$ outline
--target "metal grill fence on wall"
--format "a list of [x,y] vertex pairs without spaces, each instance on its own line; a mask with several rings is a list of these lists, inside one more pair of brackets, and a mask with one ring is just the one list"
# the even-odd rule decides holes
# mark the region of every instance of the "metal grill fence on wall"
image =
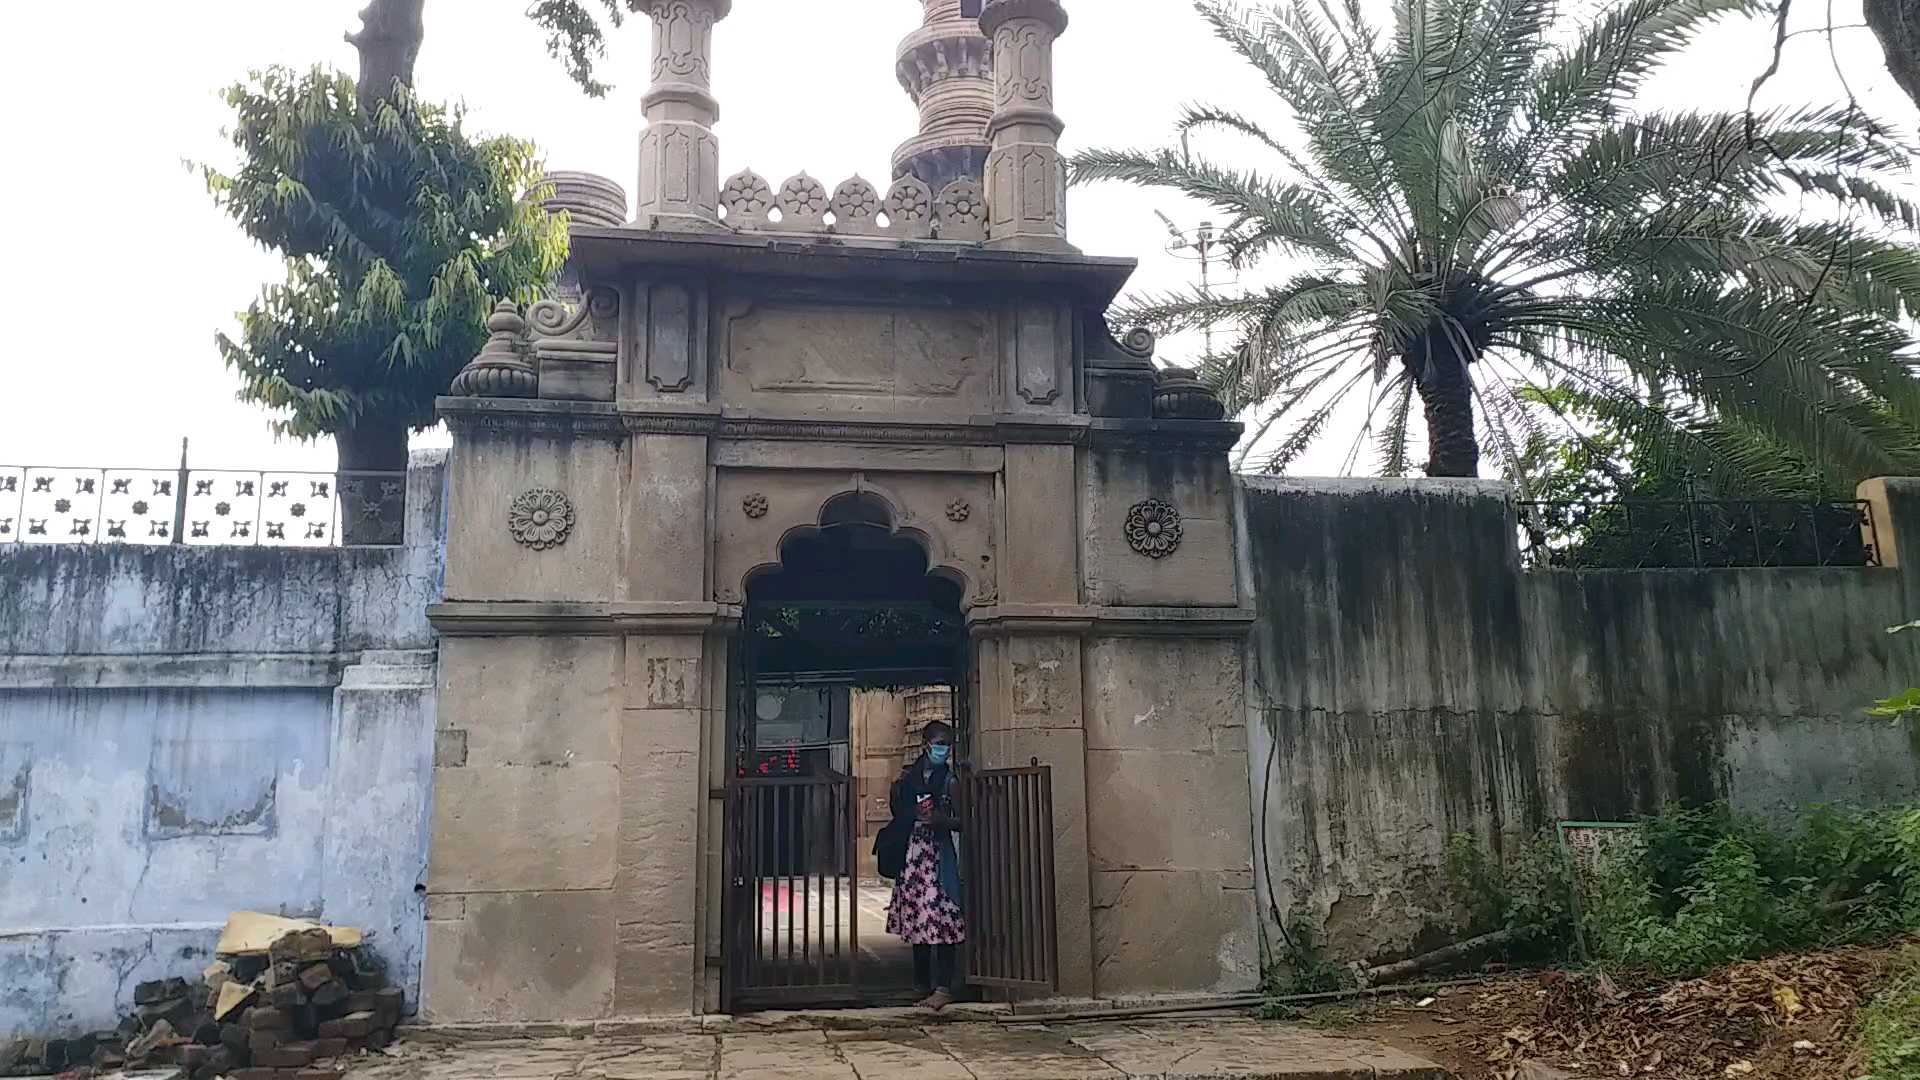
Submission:
[[1671,569],[1757,567],[1862,567],[1878,565],[1878,537],[1870,504],[1860,501],[1728,500],[1685,499],[1566,502],[1525,501],[1518,505],[1522,562],[1530,569]]
[[343,545],[399,545],[403,539],[406,474],[398,472],[322,472],[219,469],[98,468],[0,465],[0,543],[325,547]]

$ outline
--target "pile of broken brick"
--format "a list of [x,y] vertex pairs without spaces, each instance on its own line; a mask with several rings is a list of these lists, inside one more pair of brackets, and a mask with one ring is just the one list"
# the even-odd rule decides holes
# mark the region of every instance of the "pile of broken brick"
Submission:
[[345,1072],[350,1055],[388,1047],[402,1014],[403,997],[359,946],[357,931],[343,940],[328,928],[309,924],[280,932],[263,951],[256,948],[222,956],[196,979],[170,978],[138,983],[134,993],[134,1011],[114,1030],[61,1039],[0,1039],[0,1077],[59,1074],[64,1080],[78,1080],[124,1068],[174,1065],[186,1080],[210,1080],[221,1075],[237,1080],[333,1080]]

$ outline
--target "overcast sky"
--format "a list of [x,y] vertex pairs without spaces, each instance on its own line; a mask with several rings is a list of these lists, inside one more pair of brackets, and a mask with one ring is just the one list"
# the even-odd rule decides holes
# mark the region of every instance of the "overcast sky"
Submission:
[[[343,38],[363,0],[96,0],[88,5],[11,3],[0,71],[12,167],[0,172],[0,203],[11,216],[0,288],[13,304],[16,341],[0,387],[0,464],[166,466],[177,459],[180,437],[191,436],[195,465],[258,468],[329,468],[332,445],[276,441],[260,408],[234,401],[235,382],[211,340],[280,268],[215,210],[183,158],[229,164],[218,89],[256,66],[355,65]],[[831,187],[856,171],[884,188],[893,147],[915,131],[916,114],[892,75],[895,43],[920,22],[919,0],[741,0],[716,32],[715,77],[723,175],[750,166],[776,184],[803,168]],[[602,172],[632,189],[647,36],[643,16],[616,37],[603,76],[617,88],[600,102],[584,98],[546,55],[520,0],[430,0],[417,85],[425,97],[466,102],[471,130],[533,138],[552,168]],[[1058,47],[1057,97],[1069,147],[1163,143],[1180,102],[1204,99],[1275,115],[1257,79],[1213,38],[1183,0],[1066,0],[1074,23]],[[1157,208],[1190,225],[1205,214],[1161,194],[1107,186],[1074,190],[1069,214],[1073,241],[1089,253],[1139,258],[1136,287],[1167,288],[1191,279],[1195,268],[1166,254]],[[1649,91],[1650,103],[1738,107],[1768,55],[1768,26],[1729,27]],[[1835,34],[1839,68],[1863,103],[1913,135],[1914,112],[1885,73],[1876,41],[1862,28]],[[1823,33],[1795,36],[1765,102],[1841,101],[1844,96]],[[1835,0],[1830,10],[1801,0],[1793,29],[1859,23],[1859,0]],[[1295,469],[1305,474],[1339,471],[1346,443],[1335,437]],[[1174,341],[1161,359],[1188,360],[1197,343]]]

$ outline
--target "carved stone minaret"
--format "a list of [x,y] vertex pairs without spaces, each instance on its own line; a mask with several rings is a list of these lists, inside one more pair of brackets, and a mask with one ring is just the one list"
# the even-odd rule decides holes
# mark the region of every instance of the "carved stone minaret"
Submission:
[[639,185],[635,224],[643,228],[708,230],[719,227],[718,143],[712,128],[719,116],[718,104],[711,92],[712,31],[715,24],[729,14],[733,0],[652,0],[646,11],[653,22],[651,84],[642,102],[647,127],[640,141]]
[[956,179],[982,180],[990,146],[986,131],[993,112],[993,58],[989,41],[980,31],[977,18],[963,14],[963,0],[924,0],[924,25],[903,40],[898,51],[897,76],[920,111],[920,133],[897,148],[892,164],[895,179],[912,174],[936,194]]
[[991,144],[985,188],[989,215],[989,246],[1044,251],[1075,252],[1066,239],[1066,168],[1057,143],[1065,124],[1054,111],[1053,76],[1053,46],[1068,24],[1067,13],[1057,0],[988,0],[979,20],[980,30],[991,40],[994,52],[995,107],[987,132]]

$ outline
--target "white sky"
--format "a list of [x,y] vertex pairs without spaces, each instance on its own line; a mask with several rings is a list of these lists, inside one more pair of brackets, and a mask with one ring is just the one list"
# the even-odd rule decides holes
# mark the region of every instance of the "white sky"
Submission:
[[[275,441],[260,408],[241,403],[211,340],[280,268],[215,210],[183,159],[229,163],[218,90],[254,67],[324,63],[353,71],[355,54],[341,38],[364,0],[97,0],[84,6],[11,2],[0,52],[0,99],[8,103],[6,142],[15,165],[0,172],[0,205],[10,209],[0,293],[12,297],[17,339],[0,385],[0,464],[170,466],[189,435],[195,466],[329,468],[332,445]],[[891,74],[895,43],[920,22],[919,0],[740,0],[715,35],[722,175],[750,166],[776,183],[803,168],[831,186],[857,171],[883,187],[893,147],[915,131],[916,114]],[[551,168],[598,171],[632,190],[647,33],[641,16],[616,36],[602,76],[617,88],[599,103],[581,95],[547,56],[520,0],[429,0],[427,37],[416,80],[424,96],[467,103],[470,129],[535,139]],[[1255,76],[1215,40],[1183,0],[1066,0],[1074,23],[1058,47],[1057,95],[1069,149],[1092,145],[1153,146],[1167,141],[1177,106],[1192,99],[1235,105],[1285,124]],[[1134,286],[1162,290],[1191,280],[1195,267],[1166,254],[1157,208],[1190,225],[1206,214],[1164,194],[1101,184],[1071,194],[1072,239],[1089,254],[1134,256],[1143,263]],[[1761,24],[1726,30],[1655,85],[1650,104],[1738,108],[1767,59],[1771,28]],[[1838,66],[1866,106],[1913,136],[1914,112],[1885,74],[1876,40],[1862,28],[1837,33]],[[1825,102],[1843,98],[1824,34],[1798,35],[1762,103]],[[1794,29],[1859,23],[1859,0],[1834,0],[1830,9],[1799,0]],[[1339,472],[1351,435],[1333,435],[1296,467],[1297,473]],[[1189,361],[1199,342],[1163,342],[1162,361]],[[444,443],[435,432],[414,444]]]

